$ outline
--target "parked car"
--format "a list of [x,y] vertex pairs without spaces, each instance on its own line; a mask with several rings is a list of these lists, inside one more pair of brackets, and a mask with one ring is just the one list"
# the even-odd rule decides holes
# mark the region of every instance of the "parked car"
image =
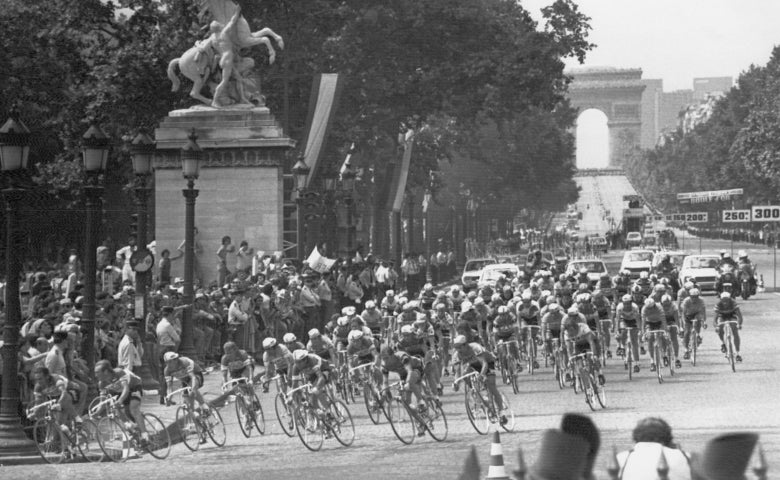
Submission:
[[487,286],[494,287],[499,278],[504,277],[510,281],[516,277],[517,277],[520,271],[519,267],[513,263],[500,263],[496,264],[487,265],[482,269],[481,274],[477,282],[478,289]]
[[701,291],[715,291],[715,286],[718,273],[717,268],[721,258],[717,255],[689,255],[683,259],[679,277],[683,283],[689,279],[695,279]]
[[607,267],[604,261],[595,259],[582,259],[578,260],[573,260],[568,264],[566,272],[567,276],[571,277],[575,277],[583,268],[587,269],[587,274],[589,281],[592,285],[596,284],[603,273],[608,272]]
[[639,278],[641,271],[650,271],[652,267],[652,263],[654,256],[654,252],[651,250],[630,250],[625,253],[621,263],[620,270],[628,270],[632,279]]
[[604,253],[608,253],[608,245],[605,237],[593,236],[588,239],[588,242],[592,251],[595,252],[600,251]]
[[467,260],[462,274],[461,281],[464,291],[468,290],[477,286],[477,283],[481,275],[483,268],[487,265],[494,264],[497,262],[492,258],[479,258],[477,259],[471,259]]
[[640,232],[633,231],[635,232],[628,232],[626,239],[626,244],[628,248],[636,247],[640,247],[642,244],[642,236]]

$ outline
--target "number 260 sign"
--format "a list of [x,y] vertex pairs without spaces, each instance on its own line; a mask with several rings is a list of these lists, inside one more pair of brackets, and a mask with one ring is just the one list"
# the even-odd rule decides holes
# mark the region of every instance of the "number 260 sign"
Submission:
[[759,222],[780,222],[780,206],[753,206],[751,210],[752,212],[752,220]]

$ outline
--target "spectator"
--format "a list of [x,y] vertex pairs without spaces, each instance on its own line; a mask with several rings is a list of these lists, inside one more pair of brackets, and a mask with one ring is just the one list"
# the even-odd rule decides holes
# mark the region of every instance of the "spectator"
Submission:
[[160,392],[160,404],[165,404],[165,397],[167,393],[167,383],[163,375],[165,364],[163,357],[166,352],[175,352],[178,348],[180,341],[180,337],[178,333],[171,322],[171,319],[174,313],[174,307],[170,306],[164,306],[161,311],[162,317],[158,323],[156,328],[157,340],[159,347],[159,358],[158,367],[161,375],[159,381],[161,387]]
[[548,430],[543,433],[539,453],[535,462],[528,470],[527,480],[581,480],[586,467],[588,452],[590,448],[588,442],[581,437],[556,430]]
[[117,263],[122,264],[122,281],[130,281],[134,284],[135,278],[135,274],[130,264],[130,259],[132,255],[136,250],[136,239],[133,235],[128,238],[128,245],[120,249],[116,253],[116,257]]
[[674,444],[671,427],[663,419],[655,417],[649,417],[639,421],[632,433],[632,437],[635,444],[630,450],[619,453],[617,457],[620,473],[619,477],[628,480],[657,480],[658,474],[656,468],[662,452],[669,467],[668,480],[690,480],[691,476],[687,455]]
[[565,433],[578,436],[587,441],[590,447],[587,456],[582,478],[584,480],[595,480],[593,473],[593,469],[600,445],[600,436],[598,428],[590,418],[586,416],[577,414],[568,413],[563,416],[561,426],[561,430]]
[[254,255],[254,249],[248,246],[248,242],[245,240],[240,243],[238,251],[236,253],[236,272],[245,272],[247,276],[251,274],[252,264],[252,259]]
[[137,322],[134,321],[126,323],[125,334],[119,344],[117,355],[117,363],[118,367],[123,368],[132,372],[137,371],[141,367],[144,351],[138,329],[139,326]]
[[170,257],[170,252],[168,249],[164,249],[161,253],[161,257],[159,263],[158,262],[159,272],[158,281],[163,284],[167,285],[171,283],[171,268],[172,262],[177,260],[183,257],[183,251],[177,250],[178,254],[174,257]]
[[709,441],[701,454],[694,454],[691,459],[690,478],[694,480],[744,480],[747,467],[758,439],[758,435],[754,433],[729,433],[717,437]]
[[225,285],[231,272],[227,267],[227,257],[228,253],[232,253],[235,251],[235,247],[232,243],[231,237],[225,236],[221,239],[221,244],[216,253],[218,260],[218,285],[221,287]]

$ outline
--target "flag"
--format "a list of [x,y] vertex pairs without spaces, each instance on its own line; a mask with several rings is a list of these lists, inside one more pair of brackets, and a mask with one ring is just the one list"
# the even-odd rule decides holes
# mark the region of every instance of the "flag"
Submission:
[[324,273],[332,268],[336,261],[335,259],[330,259],[321,255],[316,245],[308,258],[307,262],[310,268],[320,273]]
[[324,152],[329,130],[337,109],[343,84],[343,77],[338,74],[321,74],[314,77],[309,104],[309,109],[305,132],[305,137],[302,142],[303,148],[304,162],[311,168],[307,181],[307,185],[317,173],[317,167]]
[[403,134],[398,136],[402,138],[403,150],[402,161],[400,165],[397,164],[391,180],[388,205],[389,209],[394,212],[400,212],[402,207],[405,190],[407,182],[414,139],[414,129],[409,129]]

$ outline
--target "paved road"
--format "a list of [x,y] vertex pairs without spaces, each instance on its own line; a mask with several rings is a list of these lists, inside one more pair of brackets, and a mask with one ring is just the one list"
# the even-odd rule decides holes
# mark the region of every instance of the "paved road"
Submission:
[[[298,439],[285,437],[275,420],[270,395],[262,398],[269,430],[264,437],[245,439],[238,430],[232,404],[222,410],[228,425],[228,444],[221,449],[208,444],[194,455],[178,444],[165,462],[144,458],[123,464],[77,464],[58,466],[24,466],[0,468],[3,479],[32,478],[94,479],[143,478],[189,479],[206,477],[237,478],[255,473],[257,478],[291,479],[306,478],[340,479],[457,478],[471,445],[476,445],[484,475],[489,463],[490,437],[477,436],[466,418],[461,393],[453,393],[446,378],[444,403],[449,422],[449,436],[445,443],[436,443],[426,436],[410,446],[403,446],[396,440],[387,424],[372,425],[361,403],[351,408],[357,427],[357,439],[351,448],[343,448],[333,440],[327,440],[321,452],[313,453],[305,449]],[[764,293],[741,304],[746,320],[743,335],[743,362],[733,374],[718,349],[717,339],[711,328],[705,332],[699,364],[693,368],[687,361],[675,377],[660,385],[649,371],[647,357],[642,358],[642,372],[629,381],[623,367],[614,361],[606,368],[609,408],[591,414],[602,431],[603,446],[598,462],[599,478],[606,478],[604,471],[611,444],[622,450],[630,446],[630,432],[637,420],[650,415],[663,416],[673,426],[675,437],[688,450],[699,451],[708,438],[725,431],[748,430],[759,432],[771,465],[775,469],[780,468],[780,416],[777,409],[780,378],[777,368],[780,358],[776,344],[780,331],[775,312],[780,311],[780,294]],[[516,451],[521,447],[529,464],[537,456],[538,442],[543,431],[558,426],[562,412],[590,413],[582,395],[576,395],[569,389],[560,392],[547,369],[531,377],[525,374],[521,379],[522,394],[509,396],[515,410],[521,414],[516,433],[502,435],[506,465],[510,470],[517,465]],[[173,419],[173,409],[164,409],[151,402],[147,405],[169,421]],[[218,389],[216,375],[207,376],[207,389],[216,393]],[[715,303],[711,295],[707,300],[709,308]],[[616,256],[610,256],[609,263],[614,266]]]

